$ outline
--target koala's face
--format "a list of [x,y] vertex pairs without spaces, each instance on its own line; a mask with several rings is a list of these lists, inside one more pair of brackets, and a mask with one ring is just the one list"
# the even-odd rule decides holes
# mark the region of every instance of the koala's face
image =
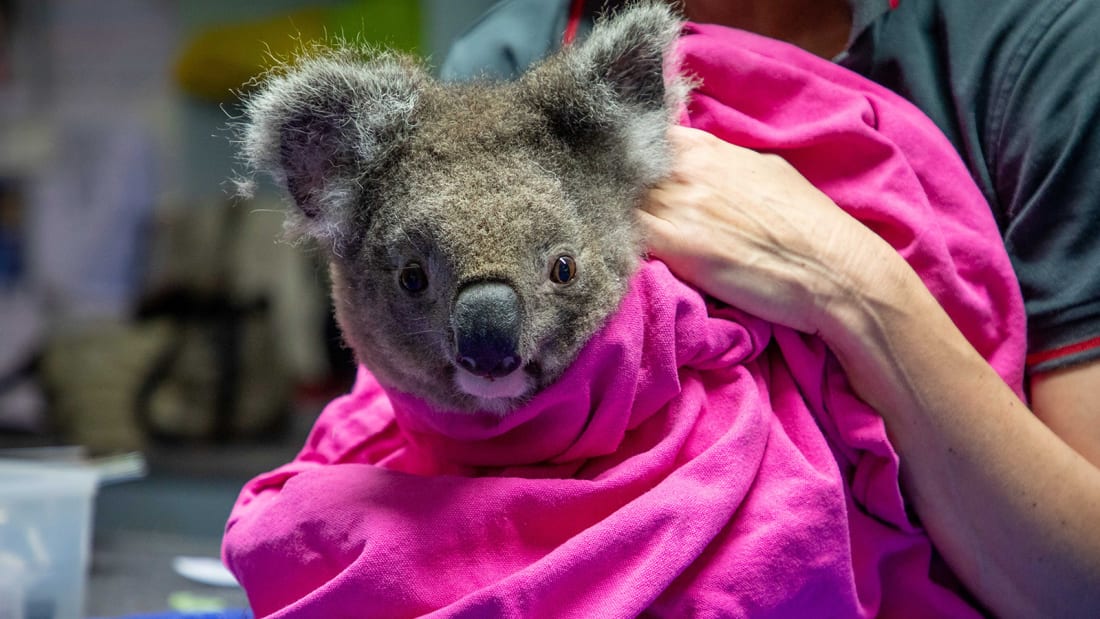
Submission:
[[361,241],[344,256],[332,259],[339,322],[363,361],[385,382],[456,409],[507,409],[558,376],[618,302],[639,255],[630,215],[643,187],[582,166],[573,151],[552,134],[540,111],[515,105],[509,89],[487,90],[476,87],[464,90],[444,89],[421,91],[421,120],[402,157],[393,163]]
[[444,85],[432,81],[416,65],[392,55],[363,60],[347,49],[310,59],[272,79],[248,102],[250,122],[243,137],[247,162],[283,183],[299,209],[291,220],[300,232],[319,240],[330,256],[337,319],[357,356],[387,386],[422,397],[444,410],[507,412],[556,379],[617,306],[640,255],[632,214],[645,191],[665,173],[668,157],[664,134],[684,89],[663,76],[666,54],[680,27],[664,8],[643,5],[599,26],[584,44],[550,58],[515,83]]

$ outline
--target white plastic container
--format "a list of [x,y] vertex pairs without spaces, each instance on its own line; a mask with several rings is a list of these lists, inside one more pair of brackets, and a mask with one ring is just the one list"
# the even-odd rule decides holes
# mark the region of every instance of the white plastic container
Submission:
[[92,510],[98,476],[94,469],[75,466],[5,460],[0,460],[0,619],[78,619],[82,617],[90,553]]

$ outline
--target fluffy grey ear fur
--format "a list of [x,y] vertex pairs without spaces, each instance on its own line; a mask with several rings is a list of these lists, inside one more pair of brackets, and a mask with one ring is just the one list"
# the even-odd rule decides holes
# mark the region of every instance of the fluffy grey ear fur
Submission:
[[523,78],[521,84],[530,100],[549,117],[554,131],[567,141],[580,145],[597,141],[611,133],[624,139],[625,155],[637,158],[644,181],[654,181],[666,169],[665,136],[669,123],[676,121],[691,86],[680,74],[674,47],[684,22],[664,3],[650,0],[630,5],[616,14],[598,21],[587,39],[563,50]]
[[566,54],[566,62],[577,75],[602,82],[611,88],[618,102],[637,109],[659,111],[675,111],[686,95],[686,87],[678,75],[678,66],[671,52],[684,24],[665,3],[649,1],[632,4],[615,15],[603,18],[597,23],[588,39]]
[[[286,190],[299,209],[288,217],[288,227],[294,234],[305,234],[339,248],[358,227],[352,224],[364,215],[359,205],[368,200],[371,177],[381,172],[413,128],[418,93],[427,76],[413,61],[394,54],[371,55],[369,51],[343,46],[337,49],[314,52],[291,66],[277,69],[262,81],[258,90],[245,101],[245,120],[240,126],[241,158],[252,175],[260,171],[268,174]],[[243,184],[243,193],[248,193],[251,184]]]

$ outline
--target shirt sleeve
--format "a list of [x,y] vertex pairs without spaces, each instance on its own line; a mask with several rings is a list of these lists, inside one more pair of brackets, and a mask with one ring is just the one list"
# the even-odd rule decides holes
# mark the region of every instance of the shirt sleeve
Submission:
[[994,99],[1002,105],[992,110],[990,162],[998,197],[1006,209],[1005,241],[1019,278],[1029,317],[1028,366],[1034,373],[1100,358],[1100,64],[1097,60],[1096,33],[1100,33],[1100,7],[1091,2],[1050,3],[1050,19],[1033,25],[1012,59],[1013,71],[999,82],[1001,91]]
[[477,22],[454,43],[440,69],[440,77],[445,81],[461,81],[480,78],[495,79],[514,79],[528,67],[541,59],[559,46],[568,16],[569,0],[506,0],[495,5]]

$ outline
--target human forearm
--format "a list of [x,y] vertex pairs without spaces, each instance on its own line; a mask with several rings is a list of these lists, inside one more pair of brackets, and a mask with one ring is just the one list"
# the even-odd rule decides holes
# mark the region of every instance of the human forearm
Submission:
[[898,257],[885,255],[876,268],[835,277],[836,290],[821,317],[820,331],[840,359],[859,394],[881,412],[900,457],[906,490],[934,542],[967,585],[997,614],[1005,616],[1100,616],[1100,538],[1094,530],[1100,518],[1100,471],[1073,451],[1036,418],[962,336],[917,277]]
[[734,146],[697,130],[677,128],[669,133],[679,157],[670,178],[652,193],[640,214],[651,250],[677,273],[726,303],[779,324],[823,336],[841,360],[857,392],[883,415],[889,434],[902,459],[902,472],[908,495],[937,547],[964,581],[989,608],[1004,616],[1100,616],[1100,534],[1100,470],[1084,460],[1037,419],[961,334],[915,272],[890,245],[844,211],[782,160]]

